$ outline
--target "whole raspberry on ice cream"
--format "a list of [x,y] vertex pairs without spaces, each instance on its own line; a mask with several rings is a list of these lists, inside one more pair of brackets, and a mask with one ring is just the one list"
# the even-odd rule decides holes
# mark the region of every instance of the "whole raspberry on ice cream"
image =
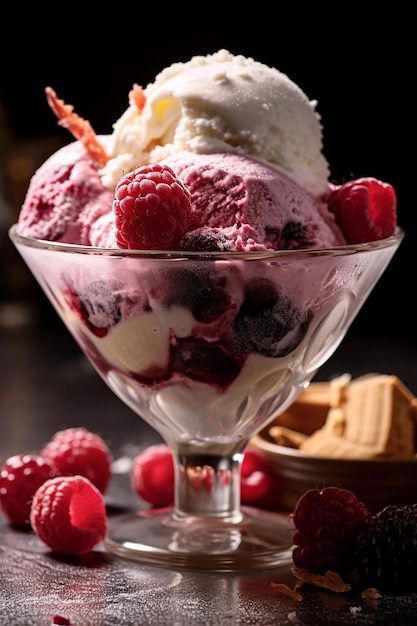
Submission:
[[364,177],[334,187],[328,199],[329,210],[334,213],[337,223],[344,234],[349,244],[362,243],[385,238],[394,235],[397,223],[396,200],[396,194],[394,188],[389,184],[370,177]]
[[189,192],[181,181],[177,179],[174,173],[169,167],[156,164],[138,168],[121,178],[116,186],[113,206],[115,221],[117,243],[120,248],[174,250],[179,247],[179,243],[188,228],[188,214],[190,210],[190,196]]

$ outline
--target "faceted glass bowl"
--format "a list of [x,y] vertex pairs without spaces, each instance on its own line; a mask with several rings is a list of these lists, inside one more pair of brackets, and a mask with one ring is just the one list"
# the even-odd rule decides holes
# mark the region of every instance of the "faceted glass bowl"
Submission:
[[166,252],[102,249],[42,241],[19,236],[17,226],[10,228],[10,238],[81,349],[113,392],[163,437],[175,456],[175,504],[171,510],[134,512],[110,524],[106,546],[116,554],[147,563],[221,570],[273,567],[289,559],[292,536],[291,521],[279,515],[240,506],[240,466],[247,442],[293,402],[325,361],[333,354],[400,244],[403,232],[382,241],[331,249],[249,253]]

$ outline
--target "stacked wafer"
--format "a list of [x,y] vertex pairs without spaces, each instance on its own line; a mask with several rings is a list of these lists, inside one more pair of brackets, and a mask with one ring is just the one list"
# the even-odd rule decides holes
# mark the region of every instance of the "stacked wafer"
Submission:
[[278,444],[293,447],[312,455],[327,457],[364,459],[371,458],[411,458],[417,455],[417,399],[395,375],[372,374],[353,380],[349,374],[345,374],[327,383],[312,383],[283,415],[278,418],[270,429],[269,434]]

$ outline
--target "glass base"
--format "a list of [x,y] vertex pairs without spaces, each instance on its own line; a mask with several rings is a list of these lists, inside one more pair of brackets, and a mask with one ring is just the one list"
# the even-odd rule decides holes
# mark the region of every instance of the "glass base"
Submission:
[[287,565],[292,562],[292,548],[293,524],[291,519],[280,514],[249,507],[242,507],[242,519],[238,522],[226,521],[222,519],[193,517],[176,519],[171,508],[147,511],[141,511],[120,516],[109,522],[108,533],[104,543],[107,549],[112,553],[127,559],[168,568],[182,568],[217,571],[232,571],[248,569],[263,569]]

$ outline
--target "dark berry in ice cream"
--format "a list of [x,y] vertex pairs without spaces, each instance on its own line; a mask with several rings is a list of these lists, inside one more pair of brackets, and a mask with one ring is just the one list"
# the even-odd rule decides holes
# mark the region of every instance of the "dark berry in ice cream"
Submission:
[[166,165],[155,164],[140,167],[122,177],[116,186],[113,204],[117,243],[120,248],[141,249],[173,250],[178,249],[180,241],[187,230],[188,224],[188,217],[191,205],[189,192],[183,183],[177,178],[172,170]]
[[234,242],[229,239],[219,228],[202,227],[186,233],[180,242],[180,249],[189,251],[208,252],[221,252],[234,249]]
[[230,299],[226,291],[219,286],[213,285],[207,285],[207,287],[201,289],[198,297],[193,304],[192,309],[193,316],[199,321],[203,323],[209,323],[214,321],[230,309],[231,305]]
[[396,196],[394,188],[389,184],[370,177],[353,180],[333,188],[328,200],[329,209],[334,213],[336,221],[344,234],[349,244],[362,243],[385,238],[394,235],[397,221]]
[[336,487],[327,487],[321,490],[317,489],[308,490],[299,500],[295,508],[293,518],[295,530],[293,540],[295,547],[293,551],[293,560],[296,567],[303,568],[317,574],[325,574],[329,569],[342,575],[351,571],[353,564],[353,551],[359,532],[367,528],[371,521],[372,515],[366,506],[358,500],[355,494],[348,490]]
[[309,310],[302,311],[297,309],[289,299],[278,292],[272,283],[270,283],[267,279],[255,279],[247,285],[244,301],[235,319],[234,325],[235,339],[235,347],[238,352],[242,350],[246,351],[250,350],[268,357],[280,357],[285,356],[295,349],[302,340],[307,330],[311,315]]
[[94,281],[86,286],[85,290],[73,289],[69,284],[65,296],[67,301],[71,308],[86,325],[92,333],[99,337],[105,336],[111,327],[115,326],[121,319],[120,302],[121,298],[119,288],[113,283]]
[[67,277],[67,287],[64,295],[68,305],[93,334],[98,337],[105,337],[111,329],[119,323],[122,319],[126,319],[147,307],[147,299],[143,289],[138,285],[133,285],[127,290],[116,280],[101,280],[77,282]]
[[236,305],[231,300],[226,277],[222,276],[217,276],[214,272],[209,270],[207,265],[198,266],[187,262],[186,266],[179,264],[171,267],[169,275],[156,275],[150,290],[151,295],[156,292],[165,306],[179,305],[189,309],[197,321],[206,324],[211,323],[226,313],[233,314],[236,309]]
[[314,243],[314,238],[309,239],[309,232],[305,225],[298,222],[288,221],[281,231],[270,227],[265,227],[265,233],[269,242],[275,250],[287,249],[288,250],[299,249],[312,247]]
[[171,360],[171,370],[181,373],[194,380],[223,387],[226,387],[233,382],[240,372],[241,364],[227,350],[225,346],[197,340],[189,339],[178,341],[178,345],[173,350]]
[[358,535],[354,552],[357,571],[364,586],[377,588],[380,592],[389,593],[415,593],[417,589],[417,504],[402,506],[398,505],[388,506],[373,516],[371,523]]

